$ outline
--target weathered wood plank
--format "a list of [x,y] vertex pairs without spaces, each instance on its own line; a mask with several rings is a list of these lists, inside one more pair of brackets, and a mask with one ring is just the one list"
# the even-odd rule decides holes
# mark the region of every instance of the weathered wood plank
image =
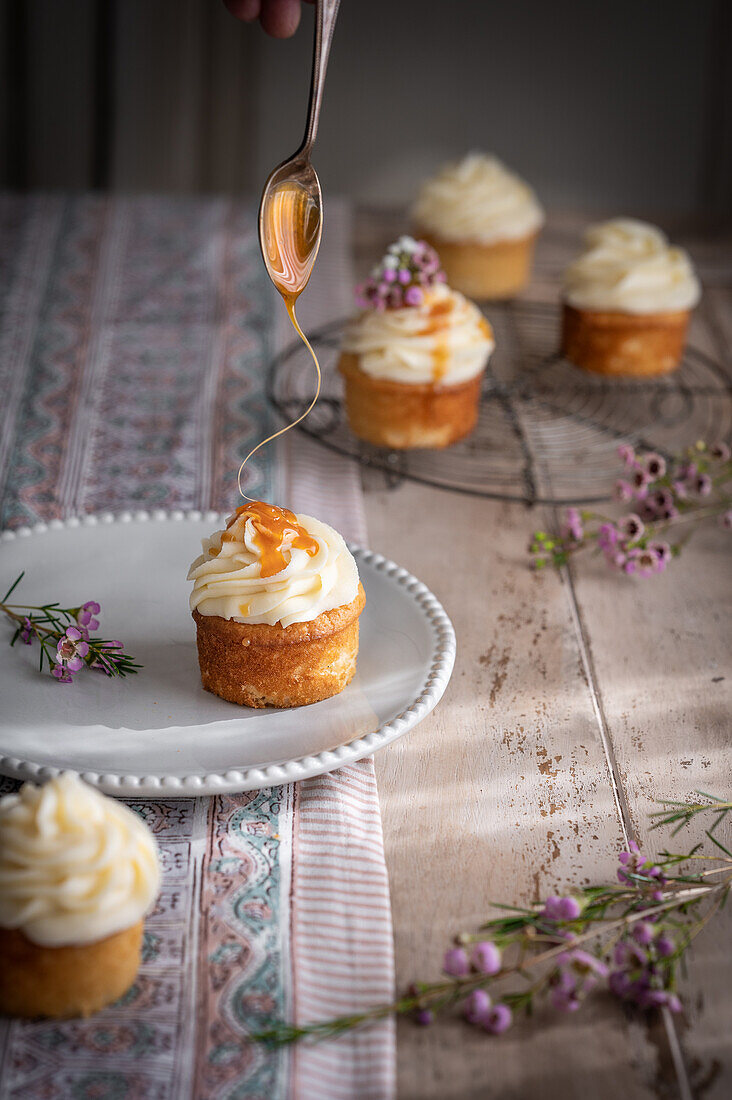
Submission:
[[[729,534],[711,526],[697,532],[682,556],[664,576],[637,582],[608,574],[598,561],[584,562],[576,567],[576,593],[588,636],[604,713],[635,830],[648,853],[669,845],[682,852],[703,838],[704,822],[670,840],[669,835],[649,831],[649,816],[655,798],[687,798],[696,788],[727,796],[732,788],[732,740],[730,730],[732,679],[730,666],[732,601]],[[732,915],[718,917],[696,943],[682,988],[689,1012],[679,1028],[692,1082],[699,1087],[706,1081],[706,1100],[729,1096],[732,1089],[732,1052],[728,957]]]
[[[730,781],[728,614],[720,602],[729,598],[729,537],[714,529],[700,535],[669,574],[644,585],[613,577],[592,561],[574,569],[572,586],[554,577],[530,575],[525,546],[539,516],[521,509],[404,484],[390,494],[372,474],[366,501],[371,544],[415,571],[445,602],[458,630],[459,652],[454,679],[439,710],[410,736],[377,759],[394,911],[398,977],[402,986],[417,976],[435,976],[448,936],[481,920],[491,899],[532,900],[538,891],[613,875],[621,821],[610,786],[609,759],[618,777],[625,822],[649,846],[647,814],[655,797],[682,797],[695,787],[728,792]],[[724,944],[730,918],[724,918],[698,942],[684,991],[690,1009],[681,1024],[626,1016],[618,1004],[602,1002],[566,1022],[543,1016],[494,1044],[456,1024],[437,1034],[401,1024],[398,1053],[400,1097],[573,1096],[690,1096],[718,1099],[730,1092],[728,980]],[[692,341],[719,361],[732,328],[727,266],[720,243],[697,237],[688,242],[705,283],[705,299],[693,320]],[[535,276],[526,297],[556,302],[560,271],[576,252],[585,219],[572,214],[553,219],[539,246]],[[404,229],[404,218],[394,213],[360,218],[354,248],[363,273],[387,241]]]
[[[621,836],[607,765],[579,653],[566,586],[556,576],[530,574],[524,548],[537,516],[519,507],[477,500],[406,484],[393,492],[373,492],[367,498],[370,544],[416,572],[444,602],[456,626],[459,648],[454,678],[436,714],[377,760],[394,915],[398,980],[402,986],[416,977],[436,977],[443,950],[454,933],[479,924],[493,899],[522,903],[567,885],[613,874]],[[635,1024],[629,1025],[618,1008],[599,1005],[579,1023],[553,1020],[522,1026],[498,1044],[457,1026],[438,1036],[404,1024],[398,1037],[399,1095],[404,1098],[540,1096],[586,1097],[591,1081],[595,1096],[611,1098],[621,1092],[634,1100],[652,1096],[660,1059],[651,1037]]]
[[[665,845],[667,838],[649,831],[648,814],[656,797],[685,798],[697,788],[728,793],[732,776],[732,756],[730,730],[729,603],[732,592],[728,536],[712,527],[700,534],[671,572],[647,586],[608,576],[598,563],[583,562],[577,569],[575,589],[612,752],[617,763],[633,827],[649,852]],[[732,917],[719,918],[695,945],[684,990],[687,1013],[679,1023],[667,1021],[679,1036],[684,1063],[682,1072],[695,1096],[727,1097],[732,1084],[727,952]],[[690,341],[729,371],[732,324],[732,296],[729,291],[730,258],[729,239],[683,235],[680,242],[688,247],[704,285],[703,299],[692,320]],[[548,296],[556,286],[564,257],[554,241],[546,248],[543,286]],[[678,850],[686,850],[705,836],[703,821],[678,838]],[[692,443],[694,435],[681,429],[678,443]]]

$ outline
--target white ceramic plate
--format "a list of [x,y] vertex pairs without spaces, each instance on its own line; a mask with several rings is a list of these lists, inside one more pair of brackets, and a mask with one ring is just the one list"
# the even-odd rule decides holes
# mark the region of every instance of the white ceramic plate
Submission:
[[[193,623],[188,610],[187,567],[199,552],[200,540],[224,521],[219,513],[137,512],[52,522],[0,535],[0,587],[3,593],[22,569],[27,574],[12,599],[28,604],[55,601],[66,607],[96,599],[102,606],[100,634],[118,639],[144,667],[138,674],[121,681],[82,671],[72,685],[57,684],[47,673],[38,674],[38,645],[0,649],[0,774],[37,780],[71,769],[109,794],[188,796],[255,789],[314,776],[364,757],[406,733],[435,707],[449,681],[455,656],[455,633],[442,607],[428,589],[405,570],[377,554],[353,547],[366,593],[357,676],[340,696],[296,710],[252,710],[232,705],[204,691],[200,684]],[[0,616],[0,647],[12,636],[9,622]]]

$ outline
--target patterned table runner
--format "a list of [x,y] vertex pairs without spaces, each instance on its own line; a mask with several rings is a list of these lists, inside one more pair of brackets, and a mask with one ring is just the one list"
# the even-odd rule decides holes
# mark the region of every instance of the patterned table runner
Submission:
[[[159,903],[146,924],[143,966],[137,981],[122,1001],[89,1020],[28,1023],[0,1021],[0,1095],[17,1100],[64,1100],[75,1097],[115,1100],[245,1100],[382,1098],[394,1094],[393,1029],[389,1023],[330,1042],[272,1053],[245,1040],[248,1032],[271,1015],[300,1022],[355,1010],[392,995],[393,966],[389,899],[373,763],[369,759],[330,775],[249,795],[130,802],[153,828],[161,847],[165,878]],[[264,390],[267,363],[284,336],[280,304],[263,276],[252,206],[220,200],[126,199],[4,196],[0,206],[0,528],[86,512],[140,507],[229,509],[235,502],[235,477],[239,462],[270,425]],[[352,468],[300,437],[259,452],[250,465],[254,493],[331,521],[350,539],[365,540],[357,476]],[[321,257],[301,311],[306,326],[348,312],[351,277],[348,264],[349,218],[345,205],[329,203]]]

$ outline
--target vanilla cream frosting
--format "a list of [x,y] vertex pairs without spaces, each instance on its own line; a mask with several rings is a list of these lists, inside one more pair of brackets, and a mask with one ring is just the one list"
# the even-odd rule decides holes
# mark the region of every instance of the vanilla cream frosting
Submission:
[[661,230],[644,222],[626,218],[619,218],[589,227],[584,236],[584,250],[565,272],[563,291],[564,300],[572,306],[585,309],[617,311],[637,314],[691,309],[700,299],[700,286],[687,253],[682,249],[671,246]]
[[436,175],[422,186],[413,209],[413,219],[420,228],[447,241],[473,241],[486,244],[525,237],[537,231],[544,222],[543,211],[532,189],[495,157],[472,152],[459,162],[447,164]]
[[35,944],[52,947],[92,943],[135,925],[147,912],[159,892],[160,872],[156,843],[149,829],[131,809],[91,788],[72,773],[65,773],[40,787],[27,783],[17,793],[0,798],[0,928],[19,930]]
[[373,377],[404,383],[420,384],[436,382],[446,385],[453,385],[470,380],[483,370],[495,345],[490,327],[478,308],[461,294],[441,283],[425,290],[423,301],[420,305],[382,311],[366,310],[355,317],[347,326],[342,345],[343,351],[359,356],[359,368]]
[[262,578],[262,553],[253,519],[241,517],[227,529],[225,538],[223,529],[202,541],[203,552],[193,563],[187,576],[194,584],[189,606],[203,615],[215,615],[242,623],[290,626],[295,623],[310,622],[322,613],[352,602],[357,597],[359,580],[357,566],[342,537],[331,527],[307,515],[296,515],[296,519],[318,545],[314,554],[291,545],[292,540],[286,539],[281,548],[287,563],[283,569],[271,576]]

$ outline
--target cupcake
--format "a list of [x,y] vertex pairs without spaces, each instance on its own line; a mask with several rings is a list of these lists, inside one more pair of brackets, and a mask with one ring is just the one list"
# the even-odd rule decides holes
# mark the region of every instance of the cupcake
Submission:
[[228,701],[255,708],[303,706],[340,693],[355,675],[359,635],[359,617],[366,601],[354,559],[341,536],[330,527],[314,518],[261,502],[251,502],[239,507],[227,522],[226,528],[203,540],[202,553],[191,566],[188,577],[194,584],[189,604],[197,627],[197,645],[203,688]]
[[446,447],[469,434],[476,424],[483,373],[494,346],[492,329],[475,305],[446,285],[436,252],[424,242],[403,236],[393,245],[356,294],[363,310],[347,325],[338,367],[345,380],[345,404],[352,432],[370,443],[397,449]]
[[27,783],[16,793],[0,798],[0,1013],[24,1017],[88,1016],[121,996],[132,985],[140,965],[144,917],[159,892],[160,870],[156,845],[150,830],[131,809],[85,785],[75,774],[65,773],[40,787]]
[[544,220],[543,212],[532,189],[493,156],[471,153],[459,162],[445,165],[436,176],[422,186],[412,212],[416,234],[429,242],[438,252],[450,285],[467,296],[478,300],[511,298],[528,283],[535,240]]
[[654,376],[672,371],[679,363],[683,352],[690,313],[700,298],[700,285],[686,252],[670,245],[661,230],[641,221],[619,218],[590,227],[585,233],[585,249],[566,271],[564,279],[561,348],[563,355],[575,365],[599,374],[619,376]]

